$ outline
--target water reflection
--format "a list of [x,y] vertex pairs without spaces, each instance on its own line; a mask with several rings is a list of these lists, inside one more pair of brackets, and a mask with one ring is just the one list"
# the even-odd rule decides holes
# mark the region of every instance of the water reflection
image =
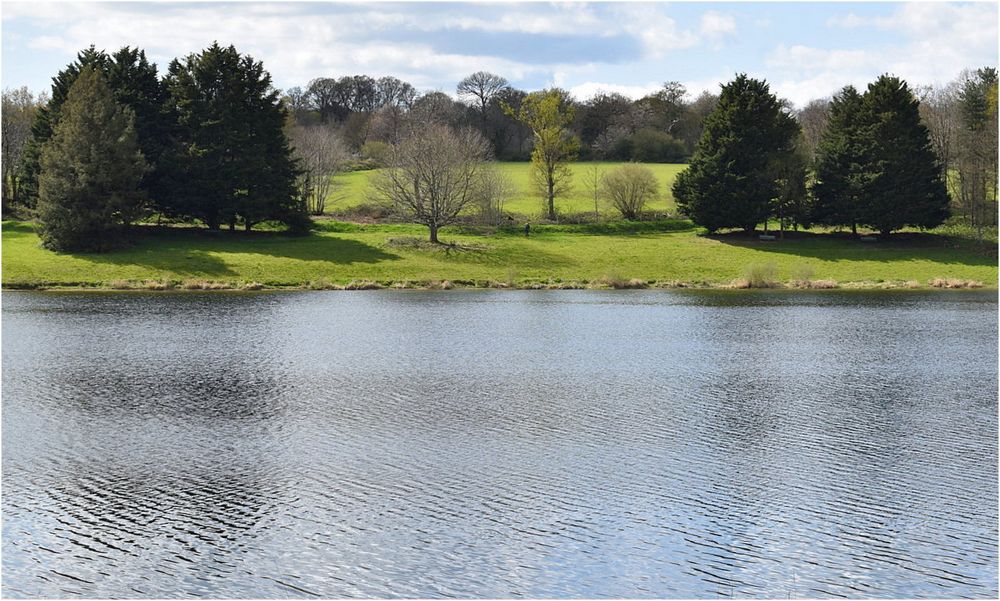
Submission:
[[702,597],[729,596],[995,597],[997,593],[996,294],[719,294],[478,291],[447,293],[373,293],[92,295],[4,294],[3,323],[3,592],[4,596],[421,597]]

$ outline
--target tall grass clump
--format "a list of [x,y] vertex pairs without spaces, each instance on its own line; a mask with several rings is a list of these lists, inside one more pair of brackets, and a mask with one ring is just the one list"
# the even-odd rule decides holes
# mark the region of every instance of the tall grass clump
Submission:
[[937,288],[959,289],[964,288],[982,288],[984,284],[980,281],[954,278],[934,278],[929,281],[930,287]]
[[640,289],[648,287],[647,282],[639,278],[626,278],[617,272],[610,272],[601,278],[597,283],[616,289]]
[[776,288],[781,286],[777,278],[777,268],[773,263],[759,264],[755,263],[747,266],[742,277],[737,279],[733,282],[733,287],[738,288]]

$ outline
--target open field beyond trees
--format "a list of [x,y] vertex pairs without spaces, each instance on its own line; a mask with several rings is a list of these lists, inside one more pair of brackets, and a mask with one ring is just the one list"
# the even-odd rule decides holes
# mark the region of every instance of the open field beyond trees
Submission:
[[140,227],[133,247],[111,253],[57,253],[41,248],[32,223],[6,221],[3,225],[3,287],[8,288],[68,287],[134,288],[286,288],[495,286],[500,287],[670,287],[682,285],[705,287],[762,285],[803,285],[814,287],[915,287],[979,285],[996,288],[997,264],[995,256],[956,245],[956,239],[940,234],[900,233],[888,242],[864,243],[844,235],[797,233],[782,241],[766,242],[737,233],[708,236],[684,219],[652,222],[536,226],[527,239],[519,231],[452,227],[441,231],[445,245],[425,244],[426,228],[407,224],[358,224],[324,220],[310,236],[294,237],[275,232],[210,232],[204,229]]
[[[504,205],[505,212],[524,218],[542,217],[544,210],[543,201],[534,191],[531,173],[531,162],[499,162],[498,167],[511,183],[513,190],[512,196]],[[601,176],[621,164],[620,162],[579,162],[569,164],[573,174],[572,188],[566,197],[557,199],[557,209],[560,214],[594,213],[593,184],[587,181],[593,167],[597,167]],[[352,171],[334,177],[335,184],[326,206],[326,212],[335,214],[349,212],[360,205],[371,202],[368,192],[368,182],[379,170]],[[655,173],[660,189],[659,197],[646,208],[650,211],[673,214],[676,210],[671,189],[675,178],[688,165],[684,164],[640,163]],[[603,202],[598,202],[601,217],[617,216],[613,209]]]

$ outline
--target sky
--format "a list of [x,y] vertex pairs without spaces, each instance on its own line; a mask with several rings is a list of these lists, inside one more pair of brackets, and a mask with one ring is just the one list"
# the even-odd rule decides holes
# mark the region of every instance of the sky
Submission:
[[229,2],[2,2],[2,58],[0,82],[4,88],[26,86],[37,92],[50,88],[51,78],[89,44],[111,51],[124,45],[139,46],[164,72],[171,59],[198,51],[216,40],[262,60],[277,88],[305,87],[312,78],[360,74],[400,77],[422,91],[438,90],[454,95],[456,83],[471,72],[486,70],[506,77],[512,85],[529,91],[557,85],[584,101],[598,91],[619,92],[637,98],[660,87],[664,81],[681,81],[693,97],[704,90],[717,91],[719,85],[741,72],[767,80],[775,93],[801,107],[811,99],[828,97],[849,83],[861,89],[881,73],[893,73],[914,85],[943,84],[955,79],[963,69],[998,65],[998,3],[877,3],[765,2],[607,3]]

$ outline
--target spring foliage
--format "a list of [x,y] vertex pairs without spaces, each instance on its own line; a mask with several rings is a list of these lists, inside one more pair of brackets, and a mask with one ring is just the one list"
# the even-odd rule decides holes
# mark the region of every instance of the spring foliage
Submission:
[[534,180],[537,188],[546,202],[547,215],[550,220],[556,220],[555,199],[568,191],[572,176],[568,163],[575,160],[580,147],[579,139],[569,130],[574,118],[574,110],[565,93],[557,89],[551,89],[530,94],[524,98],[518,110],[505,105],[505,111],[529,127],[534,134],[534,147],[531,154]]

